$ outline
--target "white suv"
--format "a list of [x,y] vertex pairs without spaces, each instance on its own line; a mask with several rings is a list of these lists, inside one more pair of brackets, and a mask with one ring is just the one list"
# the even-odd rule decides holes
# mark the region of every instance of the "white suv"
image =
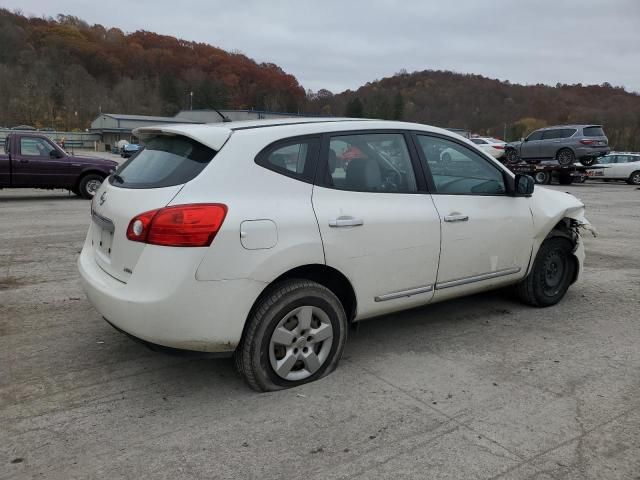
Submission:
[[[343,119],[294,119],[209,125],[179,125],[137,129],[146,147],[118,168],[99,189],[92,203],[92,222],[78,263],[84,289],[96,309],[115,327],[149,344],[196,351],[234,353],[238,366],[252,388],[270,391],[316,380],[335,369],[344,347],[350,322],[509,285],[516,285],[520,295],[529,305],[550,306],[559,301],[581,271],[584,253],[578,229],[588,227],[582,203],[570,194],[534,187],[531,177],[514,175],[468,140],[441,129],[410,123]],[[458,162],[443,162],[440,154],[447,149],[457,152]]]

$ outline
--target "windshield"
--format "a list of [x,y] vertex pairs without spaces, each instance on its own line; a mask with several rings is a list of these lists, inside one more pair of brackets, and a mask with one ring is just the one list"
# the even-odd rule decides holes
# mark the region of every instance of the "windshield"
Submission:
[[159,188],[183,184],[195,178],[215,156],[216,152],[212,149],[186,137],[176,136],[156,136],[148,139],[141,150],[127,161],[123,163],[109,179],[110,183],[116,186],[126,188]]

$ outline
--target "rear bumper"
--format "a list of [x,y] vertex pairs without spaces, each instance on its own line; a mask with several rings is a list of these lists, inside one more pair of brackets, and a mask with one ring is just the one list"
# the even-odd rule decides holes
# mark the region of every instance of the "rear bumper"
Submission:
[[600,157],[605,155],[610,152],[610,148],[607,146],[595,147],[591,147],[586,146],[582,147],[576,147],[576,157],[580,158],[587,157]]
[[246,319],[255,300],[264,288],[265,283],[249,280],[199,281],[195,279],[196,265],[190,262],[173,262],[163,263],[157,259],[158,248],[145,249],[132,276],[126,284],[119,281],[104,272],[95,262],[91,248],[85,245],[78,260],[81,282],[89,300],[100,314],[119,330],[148,343],[176,349],[204,352],[233,352],[240,340]]

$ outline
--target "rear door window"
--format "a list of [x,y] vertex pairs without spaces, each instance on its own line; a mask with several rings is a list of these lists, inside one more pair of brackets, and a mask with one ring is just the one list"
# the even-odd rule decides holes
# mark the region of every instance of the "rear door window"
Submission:
[[159,135],[148,139],[145,143],[144,148],[120,166],[113,175],[109,177],[109,182],[116,186],[124,188],[159,188],[184,184],[196,177],[209,163],[215,157],[216,151],[189,138],[180,136],[165,136]]
[[585,127],[583,130],[583,135],[589,137],[596,137],[605,136],[605,134],[602,128],[598,126],[594,126],[590,127]]
[[542,140],[543,139],[544,140],[561,138],[563,133],[563,129],[555,129],[553,130],[547,130],[543,132]]
[[562,132],[562,138],[567,138],[571,137],[575,134],[576,130],[577,129],[563,129]]
[[323,183],[326,187],[350,191],[384,193],[410,193],[418,191],[415,174],[410,154],[403,133],[376,133],[372,132],[346,135],[336,135],[331,137],[329,143],[328,158],[324,159],[326,175]]

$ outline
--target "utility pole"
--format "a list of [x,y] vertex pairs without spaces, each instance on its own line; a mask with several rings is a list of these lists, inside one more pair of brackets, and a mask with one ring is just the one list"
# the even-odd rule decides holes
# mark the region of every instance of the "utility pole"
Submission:
[[193,110],[193,91],[191,91],[190,94],[190,110]]
[[507,142],[506,134],[507,132],[507,125],[505,122],[504,124],[503,137],[503,141]]

